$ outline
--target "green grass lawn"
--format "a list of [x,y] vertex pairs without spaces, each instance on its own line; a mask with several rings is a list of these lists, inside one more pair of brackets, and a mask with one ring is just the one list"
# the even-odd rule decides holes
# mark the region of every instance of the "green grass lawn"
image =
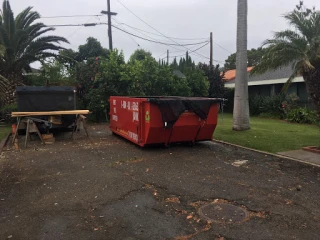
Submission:
[[320,146],[320,129],[318,126],[301,124],[289,123],[279,120],[269,119],[254,117],[250,117],[251,125],[251,129],[247,131],[242,131],[240,132],[232,130],[232,114],[224,114],[224,118],[220,113],[218,124],[214,134],[214,139],[236,144],[260,150],[274,153],[283,151],[300,149],[305,146]]
[[7,136],[7,134],[11,131],[11,127],[9,126],[0,126],[0,142],[1,142],[3,138]]

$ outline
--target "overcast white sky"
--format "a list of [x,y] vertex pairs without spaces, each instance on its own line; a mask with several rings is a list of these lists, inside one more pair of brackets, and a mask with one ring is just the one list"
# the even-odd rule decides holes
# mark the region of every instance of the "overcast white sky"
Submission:
[[[209,33],[213,32],[213,40],[232,53],[236,51],[236,22],[237,0],[119,0],[132,11],[156,29],[167,36],[182,38],[209,38]],[[272,31],[278,31],[286,28],[287,24],[281,16],[285,13],[292,10],[299,0],[248,0],[248,48],[258,48],[266,38],[272,37]],[[107,8],[106,0],[9,0],[15,15],[30,5],[44,17],[66,15],[98,14]],[[107,25],[93,27],[57,27],[54,34],[66,37],[70,42],[67,48],[77,49],[79,45],[84,44],[88,37],[95,37],[108,49]],[[150,32],[157,33],[138,19],[124,8],[117,0],[111,0],[111,10],[118,13],[116,20]],[[138,48],[137,44],[126,34],[114,29],[113,34],[114,47],[124,51],[126,59]],[[89,22],[107,22],[107,17],[84,17],[80,18],[69,18],[41,19],[46,24],[77,24]],[[142,48],[151,52],[155,58],[164,57],[167,49],[172,52],[178,50],[165,46],[136,39]],[[214,44],[213,53],[214,59],[222,62],[231,54]],[[305,0],[305,5],[320,9],[320,0]],[[209,45],[198,51],[203,55],[209,57]],[[197,62],[208,62],[208,60],[193,54],[192,58]],[[167,38],[147,34],[164,42],[170,42]],[[139,33],[125,26],[120,26],[131,32]],[[174,52],[170,56],[183,54],[183,52]],[[186,50],[181,47],[175,47],[181,50]],[[182,43],[191,41],[178,41]],[[197,48],[193,46],[189,48]]]

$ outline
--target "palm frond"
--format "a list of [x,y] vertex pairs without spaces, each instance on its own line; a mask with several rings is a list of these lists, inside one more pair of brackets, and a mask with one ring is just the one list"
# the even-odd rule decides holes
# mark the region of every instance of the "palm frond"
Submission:
[[32,23],[37,20],[40,19],[40,15],[39,13],[34,11],[30,11],[30,12],[26,17],[23,22],[22,29],[26,28],[30,26],[31,26]]
[[19,29],[23,29],[23,28],[25,24],[25,20],[28,15],[32,9],[32,7],[28,7],[25,9],[20,13],[16,16],[15,20],[16,28]]
[[309,42],[312,38],[314,33],[310,22],[306,17],[303,12],[300,12],[296,10],[295,10],[287,14],[283,17],[288,20],[290,25],[296,28],[302,35],[306,37]]
[[47,33],[56,29],[48,27],[44,23],[34,22],[40,18],[39,12],[32,11],[32,7],[28,7],[18,14],[15,19],[8,0],[3,0],[2,11],[0,11],[0,44],[1,48],[0,55],[0,73],[10,73],[15,72],[19,73],[23,69],[27,69],[30,63],[49,57],[56,56],[55,52],[65,48],[60,47],[60,43],[68,43],[67,39],[57,36],[43,36]]
[[7,32],[7,34],[10,40],[13,40],[15,31],[15,23],[13,13],[11,9],[11,8],[10,4],[8,0],[4,0],[3,5],[3,17],[5,20],[3,26],[4,28]]
[[291,84],[296,77],[300,74],[301,70],[300,71],[302,64],[303,66],[303,61],[299,61],[299,62],[292,64],[293,73],[291,75],[287,81],[284,85],[281,91],[283,93],[287,92],[288,89]]

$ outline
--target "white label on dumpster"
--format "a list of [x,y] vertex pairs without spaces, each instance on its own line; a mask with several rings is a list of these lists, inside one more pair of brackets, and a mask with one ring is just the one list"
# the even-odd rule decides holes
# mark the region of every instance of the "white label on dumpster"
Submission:
[[130,110],[130,107],[131,103],[129,102],[127,102],[127,109]]
[[116,105],[116,100],[113,100],[113,105]]
[[126,109],[127,103],[126,101],[122,101],[122,105],[121,103],[123,109]]
[[117,113],[116,108],[115,106],[113,110],[114,110],[114,113]]
[[114,115],[112,115],[112,120],[117,121],[118,121],[118,116]]
[[133,102],[132,105],[132,110],[135,111],[139,111],[138,102]]
[[129,138],[133,139],[134,141],[138,142],[138,135],[134,133],[129,131],[128,134]]
[[133,121],[139,121],[139,112],[133,112]]

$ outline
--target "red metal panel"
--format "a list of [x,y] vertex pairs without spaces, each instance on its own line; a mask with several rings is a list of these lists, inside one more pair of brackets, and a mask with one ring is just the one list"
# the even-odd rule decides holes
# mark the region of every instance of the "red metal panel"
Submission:
[[217,125],[218,120],[219,104],[215,104],[211,106],[211,107],[206,121],[202,128],[200,129],[198,134],[196,140],[197,141],[211,140],[214,132]]
[[143,146],[149,144],[169,144],[175,142],[190,142],[206,140],[211,140],[217,123],[218,111],[218,104],[213,104],[211,107],[206,121],[199,118],[194,112],[186,112],[181,115],[172,128],[165,128],[162,119],[161,113],[157,105],[148,102],[146,98],[116,97],[114,96],[110,98],[110,129],[115,133],[138,145]]
[[142,141],[141,136],[141,114],[140,110],[142,103],[146,101],[146,99],[137,98],[121,97],[110,97],[110,129],[115,133],[135,143],[140,145]]

